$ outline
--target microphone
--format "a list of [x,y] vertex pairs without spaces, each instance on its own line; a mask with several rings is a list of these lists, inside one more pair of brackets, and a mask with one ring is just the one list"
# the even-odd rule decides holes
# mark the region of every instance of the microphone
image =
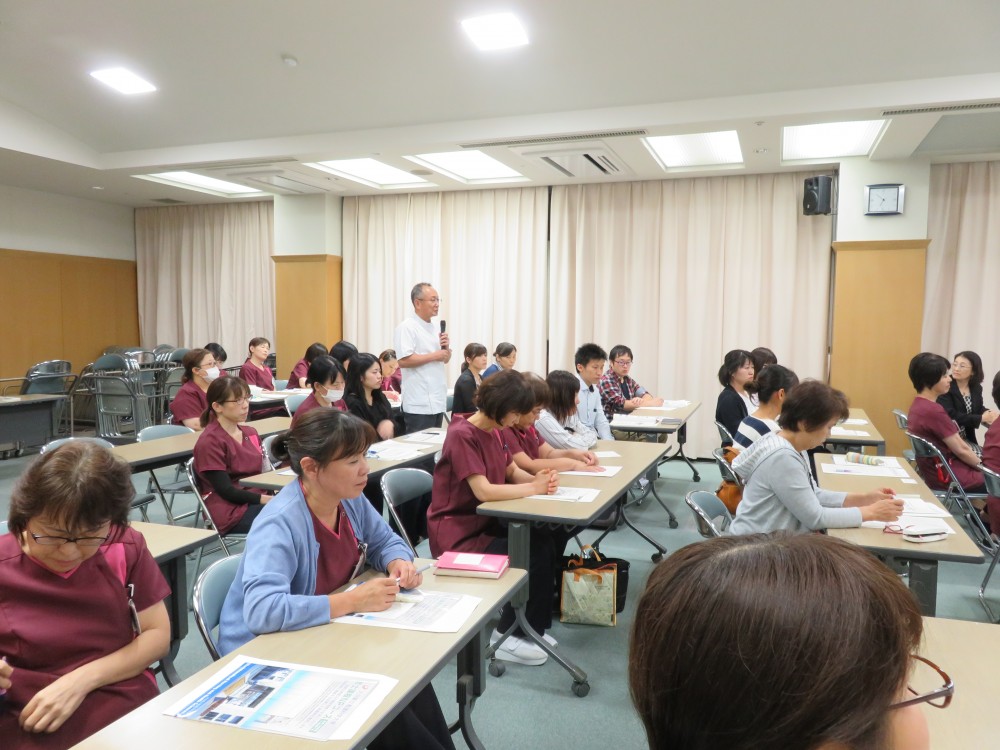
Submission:
[[[440,320],[440,333],[443,334],[446,332],[446,322],[444,319]],[[449,347],[445,346],[441,346],[442,350],[445,350]]]

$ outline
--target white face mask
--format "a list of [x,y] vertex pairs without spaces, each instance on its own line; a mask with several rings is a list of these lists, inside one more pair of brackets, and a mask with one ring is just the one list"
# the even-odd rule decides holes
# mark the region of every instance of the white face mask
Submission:
[[327,401],[328,405],[332,406],[334,402],[338,401],[342,399],[344,395],[344,390],[340,390],[328,389],[324,397]]
[[203,378],[207,381],[212,382],[220,377],[220,369],[217,367],[211,367],[213,368],[208,368],[203,371]]

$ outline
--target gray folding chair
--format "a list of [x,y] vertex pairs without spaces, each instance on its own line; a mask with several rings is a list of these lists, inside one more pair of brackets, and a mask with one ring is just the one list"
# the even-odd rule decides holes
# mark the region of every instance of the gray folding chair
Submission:
[[742,487],[743,483],[742,479],[735,472],[724,456],[724,449],[719,448],[712,451],[713,457],[718,467],[723,480],[733,482]]
[[[979,598],[990,620],[996,623],[1000,623],[1000,618],[996,617],[986,601],[985,591],[989,581],[1000,558],[1000,541],[995,533],[992,537],[994,549],[989,565],[979,590]],[[982,470],[988,495],[995,497],[1000,497],[1000,475],[984,466]]]
[[[892,412],[898,428],[903,431],[906,432],[908,428],[908,414],[899,409],[893,409]],[[915,466],[916,457],[914,451],[911,449],[902,451],[903,456],[910,464]]]
[[433,478],[431,474],[421,469],[408,467],[389,470],[382,475],[380,482],[383,495],[386,501],[385,506],[394,522],[400,535],[408,545],[416,557],[415,544],[408,536],[396,509],[407,502],[414,500],[430,492],[432,488]]
[[731,513],[717,496],[711,492],[702,490],[697,490],[688,493],[685,497],[685,501],[694,514],[699,532],[705,538],[721,537],[733,520]]
[[[949,464],[941,452],[934,444],[919,436],[907,431],[906,433],[916,457],[916,471],[929,487],[933,484],[925,474],[927,460],[931,461],[937,466],[941,466],[947,475],[949,483],[948,489],[942,490],[932,488],[932,492],[940,499],[944,505],[964,518],[972,536],[973,541],[985,551],[993,553],[995,544],[978,513],[977,509],[972,505],[971,499],[984,499],[988,496],[984,493],[969,493],[961,485]],[[936,484],[938,480],[935,475],[932,482]]]
[[308,394],[295,394],[286,398],[284,402],[286,410],[290,416],[293,416],[300,405],[308,398]]
[[281,391],[286,389],[289,381],[286,379],[274,379],[273,381],[274,387],[276,391]]
[[214,632],[219,625],[224,600],[235,579],[243,553],[217,560],[198,577],[193,592],[193,610],[196,624],[213,661],[217,661],[221,657]]
[[723,446],[735,444],[734,438],[727,428],[719,421],[715,421],[715,424],[718,430]]
[[[224,534],[220,533],[212,517],[199,488],[194,465],[194,457],[184,463],[185,475],[199,506],[200,520],[199,525],[215,532],[219,540],[219,545],[209,550],[210,554],[220,550],[224,551],[227,557],[234,555],[232,550],[237,546],[246,542],[247,533],[231,533]],[[202,559],[205,553],[205,547],[201,546],[198,550],[194,575],[194,579],[198,578]]]
[[[147,485],[147,492],[157,491],[166,512],[168,523],[173,524],[178,520],[196,515],[197,511],[177,517],[173,515],[173,504],[176,493],[191,493],[190,487],[186,479],[182,476],[183,464],[179,463],[176,467],[173,481],[162,486],[153,470],[149,471],[149,479]],[[137,436],[137,442],[144,442],[184,434],[192,434],[194,430],[182,425],[152,425],[141,430]],[[166,493],[170,494],[169,503],[166,497]]]

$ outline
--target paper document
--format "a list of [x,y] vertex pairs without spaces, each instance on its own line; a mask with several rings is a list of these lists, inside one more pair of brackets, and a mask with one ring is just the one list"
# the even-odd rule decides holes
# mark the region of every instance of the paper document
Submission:
[[278,471],[277,473],[282,476],[294,476],[295,474],[294,470],[290,468]]
[[904,534],[908,528],[919,531],[924,534],[931,533],[940,533],[955,534],[954,530],[942,519],[908,515],[904,514],[895,522],[871,521],[863,522],[861,527],[882,529],[887,525],[898,526],[903,529]]
[[528,496],[528,499],[553,500],[568,502],[588,503],[594,501],[600,493],[599,489],[591,488],[559,487],[556,492],[550,495],[534,495]]
[[668,417],[644,416],[615,414],[610,424],[611,428],[620,428],[624,429],[646,427],[658,427],[681,424],[681,420]]
[[645,410],[656,411],[675,411],[690,405],[690,401],[665,401],[662,406],[644,406],[638,407]]
[[592,467],[601,471],[585,471],[579,470],[563,471],[558,473],[564,475],[594,477],[612,477],[619,473],[623,467],[619,466],[604,466]]
[[870,423],[867,420],[859,418],[851,418],[843,421],[842,424],[847,425],[865,425]]
[[904,504],[903,516],[912,516],[946,518],[952,516],[947,510],[933,503],[924,500],[918,495],[907,495],[897,494],[896,497],[903,500]]
[[426,430],[414,433],[408,434],[399,438],[399,440],[410,442],[416,442],[433,445],[443,445],[446,434],[445,431]]
[[334,622],[350,624],[432,632],[457,632],[468,619],[481,601],[482,598],[461,594],[422,590],[423,598],[418,602],[395,602],[386,610],[380,612],[358,613],[337,618]]
[[238,656],[198,688],[164,711],[165,715],[246,729],[288,735],[315,740],[350,740],[399,681],[379,675],[322,668]]
[[621,454],[615,451],[611,450],[605,451],[593,451],[594,455],[598,458],[620,458]]
[[823,473],[883,477],[888,477],[907,478],[908,476],[905,470],[901,468],[895,468],[887,466],[874,466],[858,464],[847,464],[843,465],[837,464],[823,463],[821,464]]
[[[897,457],[890,457],[880,456],[876,458],[881,462],[880,466],[884,468],[902,468]],[[858,462],[848,461],[846,455],[833,455],[832,462],[839,465],[854,466],[859,465]]]
[[870,433],[863,431],[845,429],[837,426],[831,428],[830,433],[832,437],[870,437]]
[[429,449],[431,446],[424,444],[417,444],[412,442],[408,444],[399,442],[394,440],[388,440],[371,445],[366,454],[366,457],[386,461],[404,460],[416,457],[422,455],[424,449]]

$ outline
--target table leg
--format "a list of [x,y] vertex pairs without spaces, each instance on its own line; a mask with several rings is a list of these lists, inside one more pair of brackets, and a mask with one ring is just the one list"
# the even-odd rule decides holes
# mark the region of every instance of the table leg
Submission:
[[909,559],[909,586],[918,601],[923,615],[928,616],[935,616],[936,610],[938,567],[938,561],[934,560],[914,559]]
[[684,446],[686,442],[686,423],[678,427],[677,433],[678,450],[660,462],[665,463],[678,458],[682,459],[687,465],[692,473],[692,481],[696,482],[700,481],[700,475],[697,470],[690,460],[684,453]]
[[166,579],[171,591],[165,602],[167,608],[171,626],[171,634],[169,655],[162,661],[171,663],[170,670],[173,670],[172,661],[177,655],[181,642],[188,632],[187,588],[186,577],[186,564],[184,554],[159,563],[160,569]]
[[876,452],[878,456],[886,456],[886,445],[884,441],[876,444]]
[[472,713],[476,699],[484,692],[484,648],[486,640],[484,634],[481,630],[460,650],[457,659],[456,699],[459,707],[459,717],[457,722],[449,728],[452,733],[460,729],[468,746],[474,750],[485,750],[484,745],[478,737],[472,722]]

